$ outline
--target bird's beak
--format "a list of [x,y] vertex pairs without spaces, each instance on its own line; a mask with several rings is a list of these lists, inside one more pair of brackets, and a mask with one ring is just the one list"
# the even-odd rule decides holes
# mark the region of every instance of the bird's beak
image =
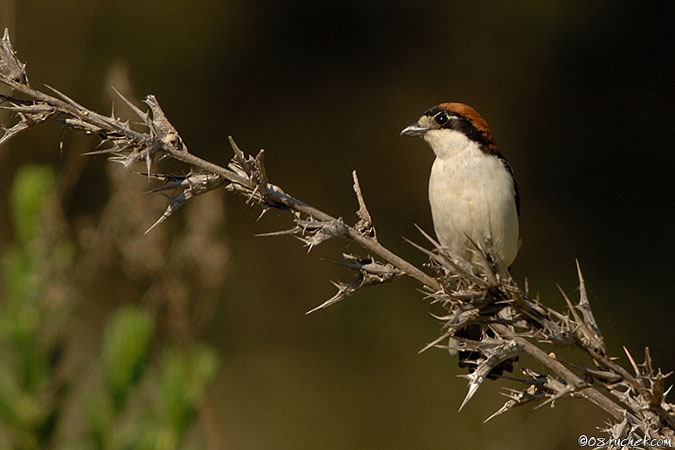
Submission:
[[419,124],[419,122],[415,122],[402,130],[400,134],[402,135],[415,136],[420,136],[424,134],[428,131],[428,128],[424,127]]

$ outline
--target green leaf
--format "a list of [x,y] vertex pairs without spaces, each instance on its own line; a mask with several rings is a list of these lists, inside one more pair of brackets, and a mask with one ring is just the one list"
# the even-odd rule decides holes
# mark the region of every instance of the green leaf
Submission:
[[88,426],[89,437],[94,448],[105,449],[110,447],[111,436],[114,425],[109,397],[100,392],[97,392],[87,397],[85,403],[85,414],[89,428]]
[[165,430],[166,435],[174,436],[180,439],[191,423],[195,413],[208,386],[215,376],[217,371],[217,357],[214,351],[204,346],[196,346],[189,354],[180,352],[174,349],[167,351],[164,356],[161,377],[159,394],[160,398],[160,411],[164,415],[171,432]]
[[54,189],[55,183],[55,177],[51,169],[45,166],[28,166],[21,169],[17,174],[14,180],[11,193],[11,205],[12,217],[17,235],[21,243],[24,244],[31,241],[35,236],[45,198]]
[[150,342],[154,329],[154,322],[151,315],[133,306],[123,306],[116,311],[105,328],[103,340],[103,358],[104,372],[108,389],[112,397],[115,410],[119,411],[124,405],[128,391],[138,380],[143,372],[148,355]]

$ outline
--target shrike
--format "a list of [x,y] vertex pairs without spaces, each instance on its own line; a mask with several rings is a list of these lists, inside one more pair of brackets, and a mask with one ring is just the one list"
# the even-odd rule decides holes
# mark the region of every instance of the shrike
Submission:
[[489,239],[500,270],[504,271],[512,264],[518,251],[519,241],[519,194],[511,166],[498,150],[486,121],[470,106],[460,103],[442,103],[425,111],[418,121],[402,130],[401,135],[420,136],[430,145],[436,156],[431,172],[429,183],[429,198],[436,236],[440,244],[468,260],[472,259],[474,246],[471,242],[482,243]]

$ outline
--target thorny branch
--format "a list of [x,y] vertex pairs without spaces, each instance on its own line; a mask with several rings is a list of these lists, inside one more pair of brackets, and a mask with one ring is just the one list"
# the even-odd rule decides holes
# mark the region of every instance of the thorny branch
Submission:
[[[343,264],[357,274],[350,283],[334,282],[338,290],[333,297],[309,312],[324,308],[351,296],[360,288],[391,281],[402,276],[408,276],[420,282],[432,303],[443,309],[441,335],[424,348],[437,347],[472,355],[464,365],[470,364],[469,389],[460,409],[472,398],[486,377],[499,377],[504,366],[508,371],[519,354],[527,354],[542,366],[542,370],[521,368],[523,378],[515,379],[527,386],[521,390],[508,389],[506,403],[487,420],[526,403],[551,404],[562,397],[584,397],[602,408],[612,417],[605,431],[612,437],[636,436],[669,439],[675,437],[675,405],[667,402],[665,380],[669,376],[654,368],[648,348],[642,365],[624,348],[631,368],[626,370],[607,354],[603,338],[590,307],[583,277],[578,265],[579,298],[576,304],[561,290],[568,309],[561,313],[529,297],[508,274],[496,270],[489,241],[475,243],[475,258],[467,261],[443,248],[428,235],[420,230],[432,246],[432,250],[410,243],[429,257],[431,275],[398,256],[379,243],[373,222],[364,200],[357,176],[353,173],[354,189],[358,202],[358,221],[352,226],[288,194],[267,179],[263,149],[255,156],[245,154],[230,137],[234,155],[227,167],[215,165],[192,154],[169,121],[153,95],[147,96],[144,101],[149,110],[144,111],[120,95],[140,121],[132,127],[130,122],[91,111],[54,88],[48,87],[52,95],[36,90],[29,84],[25,65],[16,57],[6,29],[0,44],[0,82],[12,89],[13,95],[0,94],[0,108],[16,113],[16,122],[10,127],[3,127],[0,145],[18,134],[48,120],[59,120],[63,127],[98,136],[102,147],[88,154],[103,154],[127,168],[143,163],[147,176],[162,183],[150,192],[164,192],[169,201],[166,211],[148,231],[162,222],[193,197],[221,187],[243,196],[247,203],[261,206],[262,214],[271,208],[286,210],[293,216],[293,228],[267,235],[287,234],[298,237],[309,250],[327,240],[339,237],[357,243],[366,255],[343,254]],[[554,353],[541,350],[546,345],[574,347],[586,352],[593,367],[570,363],[557,359]],[[185,163],[191,169],[184,175],[152,173],[153,164],[165,157]],[[474,337],[467,330],[478,331]]]

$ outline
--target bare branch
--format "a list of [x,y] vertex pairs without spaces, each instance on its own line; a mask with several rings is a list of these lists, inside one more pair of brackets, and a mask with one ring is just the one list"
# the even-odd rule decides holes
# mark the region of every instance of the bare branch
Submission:
[[[437,346],[459,354],[461,366],[469,368],[469,388],[460,410],[474,396],[485,378],[514,379],[502,374],[511,371],[520,354],[527,354],[543,367],[544,374],[528,368],[520,368],[526,377],[524,390],[509,390],[507,403],[487,420],[525,403],[548,405],[561,398],[582,397],[598,405],[613,419],[606,431],[614,438],[627,435],[673,438],[675,434],[675,406],[666,400],[665,380],[669,375],[654,367],[647,348],[641,365],[626,351],[633,374],[607,355],[603,338],[589,304],[585,282],[578,264],[579,300],[575,305],[561,289],[567,311],[557,311],[528,296],[528,290],[520,288],[505,269],[497,267],[489,237],[473,243],[471,260],[466,260],[439,245],[431,236],[420,230],[432,249],[408,242],[430,259],[425,271],[395,254],[379,242],[355,171],[352,175],[358,204],[358,220],[353,226],[294,197],[268,180],[263,149],[254,157],[243,151],[229,138],[234,154],[226,168],[202,159],[190,152],[153,95],[147,96],[144,101],[149,110],[145,112],[120,95],[140,121],[133,126],[113,115],[105,116],[90,110],[52,87],[53,96],[30,87],[24,64],[17,58],[6,31],[0,43],[0,82],[13,89],[13,96],[1,96],[2,108],[16,113],[16,123],[5,128],[0,143],[5,143],[22,131],[49,120],[58,120],[64,127],[100,137],[102,148],[89,154],[102,154],[130,169],[142,164],[146,177],[162,183],[149,191],[165,195],[170,202],[163,215],[150,227],[149,232],[195,196],[223,187],[242,196],[248,204],[258,205],[263,213],[271,208],[291,212],[292,228],[266,235],[290,234],[301,240],[310,249],[330,239],[339,238],[358,244],[367,256],[344,254],[342,263],[357,274],[350,283],[336,282],[337,294],[308,313],[334,304],[352,295],[360,288],[383,283],[405,276],[418,280],[433,307],[442,309],[436,316],[441,323],[441,334],[423,349]],[[542,350],[549,344],[573,347],[585,353],[595,367],[559,361],[553,352]],[[164,157],[185,163],[187,175],[152,174],[153,165]]]
[[377,240],[376,235],[376,231],[373,224],[371,216],[365,204],[365,201],[362,194],[360,184],[355,169],[352,173],[353,179],[353,187],[359,204],[359,208],[357,212],[359,219],[355,226],[355,229],[365,235],[371,237],[375,240]]
[[477,367],[473,372],[468,375],[461,375],[469,380],[469,389],[459,409],[460,412],[477,391],[481,384],[490,373],[494,369],[500,364],[505,361],[518,356],[523,350],[522,346],[515,340],[507,341],[485,338],[472,346],[471,350],[480,352],[486,357],[479,362]]
[[306,312],[307,315],[325,308],[332,305],[352,295],[361,288],[389,282],[400,276],[404,275],[402,272],[390,264],[382,264],[375,261],[371,258],[361,258],[349,253],[343,253],[343,260],[340,264],[358,272],[355,279],[347,284],[340,282],[331,282],[339,290],[335,295],[320,305]]
[[2,39],[0,39],[0,80],[6,84],[22,84],[28,86],[28,78],[25,69],[26,65],[18,59],[11,43],[9,34],[9,30],[5,27]]

